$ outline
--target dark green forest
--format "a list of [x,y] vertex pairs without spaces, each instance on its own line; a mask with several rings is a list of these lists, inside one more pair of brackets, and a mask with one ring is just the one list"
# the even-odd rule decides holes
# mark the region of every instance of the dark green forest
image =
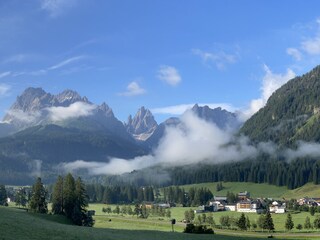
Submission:
[[268,157],[253,161],[252,160],[216,165],[200,165],[196,167],[193,167],[191,172],[190,167],[176,168],[171,171],[171,179],[170,184],[175,185],[180,185],[197,183],[226,181],[233,182],[243,182],[266,183],[278,186],[287,186],[290,190],[301,186],[309,182],[316,184],[320,184],[320,160],[316,160],[311,158],[305,158],[297,159],[291,162],[279,159],[270,160]]
[[320,130],[319,126],[320,122],[320,66],[318,66],[306,74],[291,80],[274,92],[268,100],[267,104],[249,119],[244,124],[239,133],[249,137],[253,142],[257,143],[263,141],[271,141],[281,146],[294,146],[297,140],[301,140],[309,142],[320,142]]

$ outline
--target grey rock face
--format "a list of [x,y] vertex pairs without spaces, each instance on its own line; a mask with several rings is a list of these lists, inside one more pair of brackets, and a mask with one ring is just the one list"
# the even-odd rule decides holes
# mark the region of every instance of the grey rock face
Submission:
[[220,107],[212,109],[207,106],[200,107],[196,103],[191,110],[194,114],[195,114],[200,118],[205,120],[209,122],[215,123],[220,129],[228,129],[226,128],[234,129],[238,128],[240,126],[240,122],[239,122],[237,117],[236,114],[229,112],[225,110]]
[[144,141],[150,137],[153,133],[157,127],[158,125],[153,116],[151,112],[147,109],[143,107],[141,107],[133,118],[132,118],[131,114],[128,118],[128,122],[125,125],[126,128],[128,132],[134,136],[137,140],[141,140]]
[[23,129],[41,124],[49,124],[53,123],[50,118],[48,109],[52,107],[68,107],[72,104],[80,102],[94,106],[91,115],[82,117],[68,119],[54,123],[61,126],[68,127],[81,128],[85,130],[101,131],[106,130],[115,134],[118,136],[130,139],[131,137],[126,131],[122,123],[115,117],[111,108],[106,103],[102,103],[99,107],[88,101],[87,97],[81,97],[77,92],[70,90],[66,90],[56,95],[49,94],[40,88],[27,88],[21,95],[17,97],[16,102],[11,107],[3,120],[7,124],[14,126],[15,130],[19,131]]

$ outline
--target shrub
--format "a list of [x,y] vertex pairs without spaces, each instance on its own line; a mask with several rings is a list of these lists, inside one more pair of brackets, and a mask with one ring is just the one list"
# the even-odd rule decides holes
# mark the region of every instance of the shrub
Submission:
[[184,228],[184,233],[188,233],[201,234],[214,234],[214,232],[212,228],[207,228],[206,226],[202,225],[196,225],[189,223],[188,225],[187,223],[185,230]]

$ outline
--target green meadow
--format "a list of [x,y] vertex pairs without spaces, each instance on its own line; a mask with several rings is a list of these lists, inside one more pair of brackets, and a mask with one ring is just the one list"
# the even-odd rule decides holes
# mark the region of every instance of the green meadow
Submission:
[[[148,221],[146,224],[141,224],[140,221],[132,221],[126,225],[124,221],[117,221],[113,217],[111,223],[115,227],[110,227],[109,217],[100,216],[96,216],[97,226],[92,228],[86,227],[81,227],[72,225],[62,216],[45,215],[29,213],[24,210],[14,208],[0,207],[0,240],[15,240],[19,239],[24,240],[41,240],[45,239],[56,240],[112,240],[145,240],[143,239],[158,240],[168,239],[177,240],[195,240],[200,239],[204,240],[209,239],[213,239],[213,235],[194,235],[177,232],[171,232],[171,228],[170,224],[167,228],[157,230],[153,228],[154,225]],[[235,238],[230,236],[214,235],[214,239],[220,240],[239,239],[248,239],[248,237],[237,237]],[[249,238],[252,239],[260,239],[258,238]]]
[[[209,239],[225,240],[234,239],[262,239],[267,237],[270,233],[243,232],[239,231],[223,230],[215,229],[216,235],[202,235],[186,234],[182,233],[184,224],[179,222],[175,225],[174,232],[172,232],[171,225],[168,220],[144,219],[138,219],[135,217],[131,217],[111,215],[99,215],[99,213],[95,216],[96,224],[93,228],[74,226],[63,216],[45,215],[31,213],[24,210],[8,207],[0,207],[0,240],[28,239],[37,240],[44,239],[63,240],[67,239],[76,240],[94,239],[101,240],[142,240],[146,239],[159,240],[167,239],[178,240],[195,240],[200,239],[204,240]],[[310,233],[278,233],[272,235],[277,239],[320,239],[320,234],[316,232]],[[173,217],[177,217],[181,216],[185,209],[183,208],[172,208]],[[275,223],[283,221],[285,215],[278,217],[273,216]],[[90,209],[99,209],[102,205],[100,204],[90,205]],[[221,213],[215,215],[217,218]],[[250,219],[255,217],[250,215]],[[303,213],[300,218],[303,219]],[[229,213],[236,215],[236,213]]]
[[204,187],[209,188],[213,195],[221,196],[225,196],[228,191],[235,193],[246,191],[250,192],[252,198],[257,198],[261,197],[279,199],[285,198],[288,199],[294,198],[296,199],[308,196],[309,197],[320,197],[320,186],[312,183],[308,183],[301,187],[291,190],[284,186],[280,187],[274,185],[253,183],[247,182],[222,182],[223,187],[224,187],[221,191],[217,192],[216,187],[218,183],[206,183],[187,185],[182,185],[178,187],[184,188],[187,192],[191,187],[197,187],[195,188]]

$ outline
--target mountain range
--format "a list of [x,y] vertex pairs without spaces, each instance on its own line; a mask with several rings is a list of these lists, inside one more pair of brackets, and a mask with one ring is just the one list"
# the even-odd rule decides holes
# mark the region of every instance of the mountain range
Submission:
[[[150,110],[144,107],[140,108],[134,116],[129,116],[127,121],[123,123],[117,119],[112,110],[106,103],[96,105],[72,90],[66,90],[56,95],[50,94],[39,88],[27,88],[12,105],[0,124],[0,182],[16,184],[33,179],[33,175],[38,169],[41,162],[41,172],[49,178],[58,172],[56,168],[59,164],[83,160],[89,162],[108,162],[112,158],[133,159],[134,157],[152,154],[166,134],[166,129],[174,127],[184,129],[183,122],[180,118],[172,117],[158,124]],[[207,106],[200,106],[196,104],[189,110],[197,117],[207,122],[214,123],[219,129],[232,133],[236,136],[247,136],[252,146],[257,146],[262,142],[270,142],[277,145],[279,149],[296,148],[298,142],[320,142],[320,65],[308,73],[289,81],[272,94],[265,106],[244,123],[239,121],[237,115],[220,108],[211,109]]]
[[[47,171],[50,175],[50,169],[59,164],[78,160],[107,162],[112,158],[130,159],[151,153],[152,149],[156,148],[160,140],[164,136],[166,127],[181,124],[179,118],[171,118],[160,124],[156,122],[150,110],[140,107],[134,117],[130,115],[127,122],[122,123],[115,117],[111,108],[105,103],[98,105],[92,103],[85,97],[80,96],[76,91],[66,90],[56,95],[52,95],[39,88],[27,88],[16,100],[8,111],[0,125],[0,163],[3,167],[0,171],[0,180],[8,178],[9,173],[19,171],[13,175],[23,175],[34,170],[34,161],[41,161],[42,172]],[[239,123],[236,115],[220,108],[212,109],[195,105],[190,111],[203,119],[214,123],[221,128],[239,128]]]

